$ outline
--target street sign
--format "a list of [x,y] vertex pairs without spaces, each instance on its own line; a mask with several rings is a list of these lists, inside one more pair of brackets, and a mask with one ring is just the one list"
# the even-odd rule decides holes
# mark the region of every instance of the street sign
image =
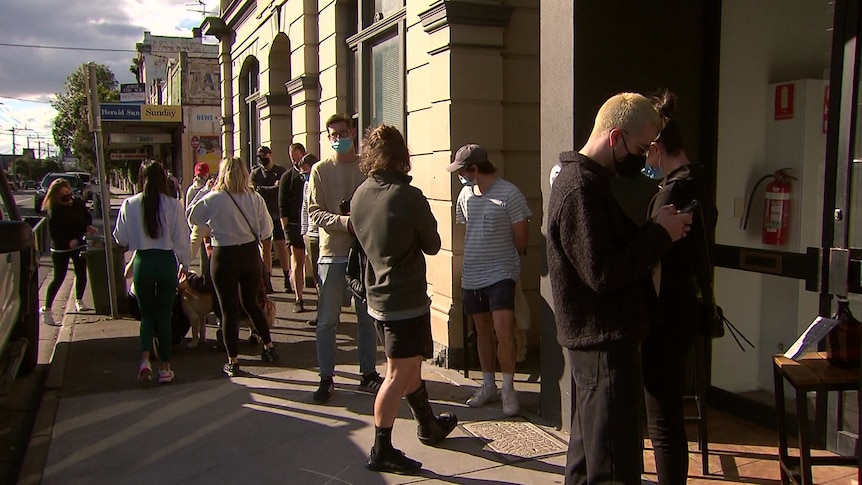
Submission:
[[146,100],[146,88],[144,83],[133,83],[131,84],[120,84],[120,103],[144,104]]
[[198,136],[192,136],[191,141],[191,146],[193,150],[197,150],[199,148],[200,144],[200,140]]

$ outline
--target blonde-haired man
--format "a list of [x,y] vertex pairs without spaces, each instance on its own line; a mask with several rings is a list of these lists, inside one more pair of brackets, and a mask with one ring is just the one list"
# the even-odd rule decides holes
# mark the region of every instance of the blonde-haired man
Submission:
[[673,206],[664,206],[654,219],[639,227],[627,217],[610,191],[610,177],[637,175],[645,164],[646,154],[661,130],[661,118],[648,99],[637,93],[622,93],[609,98],[599,110],[591,136],[578,152],[560,153],[561,168],[553,184],[549,201],[547,257],[554,301],[558,341],[567,349],[571,374],[575,385],[575,403],[566,469],[565,483],[640,483],[641,445],[637,407],[639,387],[639,343],[647,331],[648,318],[641,292],[642,285],[649,284],[650,269],[676,241],[684,236],[691,222],[691,214],[680,214]]

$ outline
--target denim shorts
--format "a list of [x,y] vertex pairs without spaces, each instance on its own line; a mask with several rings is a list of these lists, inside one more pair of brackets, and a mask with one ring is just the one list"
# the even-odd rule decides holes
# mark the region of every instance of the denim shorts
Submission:
[[505,279],[487,287],[475,290],[462,289],[463,308],[467,314],[472,314],[492,312],[498,310],[514,310],[515,292],[516,282],[510,279]]

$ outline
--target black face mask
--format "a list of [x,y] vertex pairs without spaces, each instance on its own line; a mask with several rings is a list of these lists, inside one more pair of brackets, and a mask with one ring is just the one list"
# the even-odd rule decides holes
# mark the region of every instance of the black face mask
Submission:
[[258,161],[261,166],[266,167],[269,163],[269,159],[265,156],[258,155]]
[[645,166],[647,157],[644,155],[639,155],[631,153],[626,144],[624,137],[621,136],[625,150],[626,148],[627,155],[620,160],[616,159],[615,150],[613,153],[616,172],[619,176],[629,178],[637,176]]

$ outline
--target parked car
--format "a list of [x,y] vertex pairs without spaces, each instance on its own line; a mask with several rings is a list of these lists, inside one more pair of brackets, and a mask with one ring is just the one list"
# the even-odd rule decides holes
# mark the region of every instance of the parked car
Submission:
[[47,173],[44,177],[36,189],[36,193],[34,199],[34,210],[41,213],[41,208],[48,189],[52,182],[58,178],[64,178],[68,180],[73,191],[74,196],[79,197],[85,200],[86,195],[84,191],[84,184],[80,177],[73,173]]
[[[38,307],[38,264],[34,234],[29,223],[22,218],[4,173],[0,170],[0,369],[11,369],[16,371],[8,375],[21,375],[32,371],[37,363],[39,332]],[[0,399],[8,393],[8,389],[0,383]]]
[[35,189],[36,187],[36,182],[33,180],[26,180],[25,183],[25,189],[30,190]]
[[68,172],[66,173],[77,175],[81,179],[82,183],[82,191],[84,200],[87,201],[92,200],[93,194],[92,183],[94,180],[90,173],[86,172]]

